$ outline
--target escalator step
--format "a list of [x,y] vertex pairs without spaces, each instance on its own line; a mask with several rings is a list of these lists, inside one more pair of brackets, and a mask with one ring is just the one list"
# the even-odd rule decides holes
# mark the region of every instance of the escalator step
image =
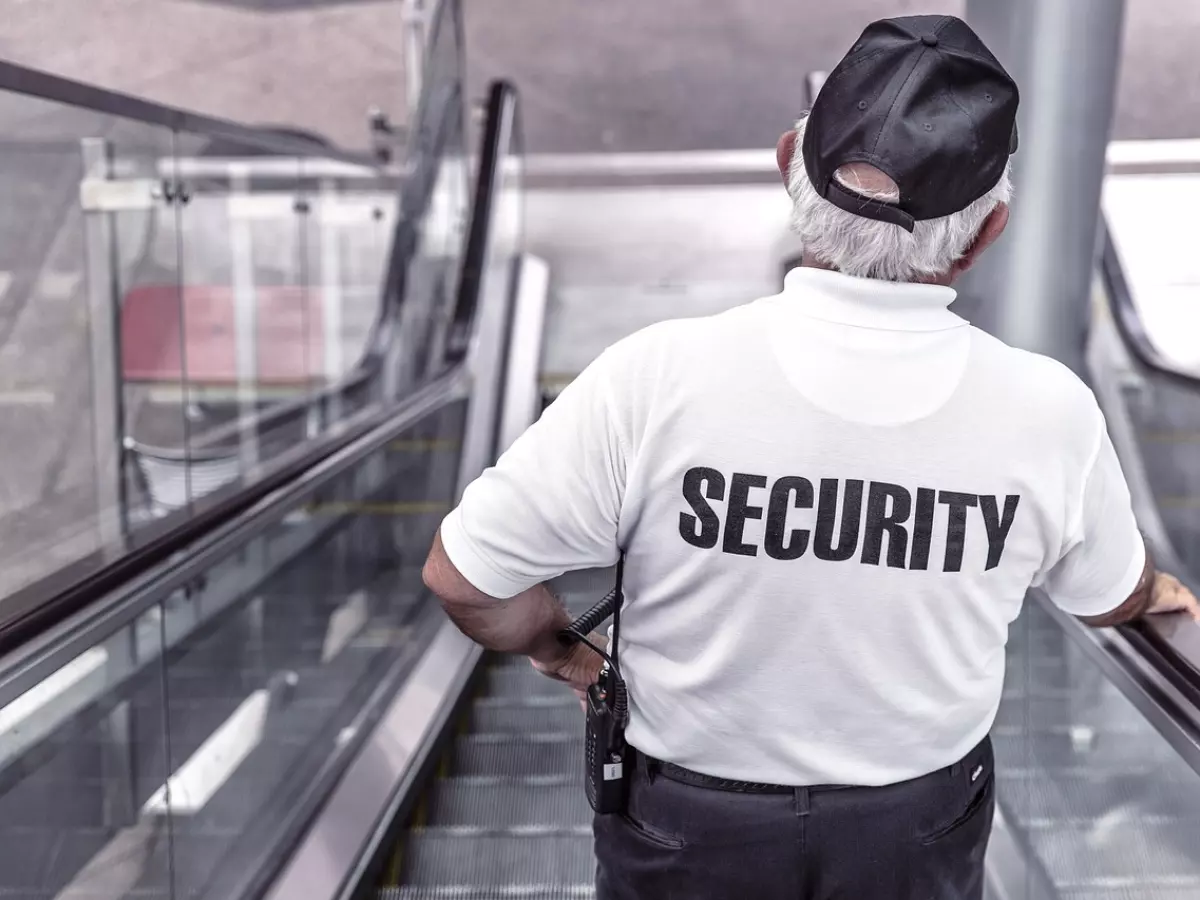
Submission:
[[1190,889],[1192,897],[1200,896],[1200,875],[1196,870],[1196,847],[1200,845],[1200,822],[1158,821],[1134,816],[1128,811],[1117,810],[1100,820],[1084,823],[1029,829],[1025,836],[1058,888],[1082,891],[1081,896],[1094,896],[1084,890],[1136,885],[1138,900],[1153,900],[1156,889]]
[[1097,732],[1093,740],[1086,743],[1074,742],[1069,734],[1053,732],[1013,733],[997,730],[993,738],[999,769],[1015,776],[1031,770],[1035,772],[1057,771],[1062,774],[1080,769],[1113,777],[1126,774],[1143,772],[1149,767],[1159,766],[1164,771],[1175,769],[1184,771],[1178,753],[1164,741],[1148,741],[1149,733],[1145,729],[1113,733]]
[[[1150,816],[1157,819],[1196,820],[1197,804],[1189,781],[1182,774],[1179,781],[1165,780],[1161,768],[1153,767],[1140,774],[1129,774],[1113,777],[1102,772],[1060,774],[1051,780],[1040,773],[1025,777],[1010,775],[1004,769],[999,770],[998,792],[1012,817],[1024,827],[1052,827],[1059,824],[1096,822],[1121,812],[1129,819]],[[1194,779],[1190,769],[1186,771]]]
[[541,776],[574,775],[583,768],[583,746],[582,735],[572,734],[563,736],[528,738],[486,735],[469,735],[456,740],[453,750],[452,773],[456,775]]
[[534,670],[528,657],[520,654],[496,653],[488,660],[488,665],[493,668],[513,670],[528,672],[534,675],[539,675]]
[[581,830],[571,833],[543,833],[487,834],[473,833],[468,829],[413,829],[407,838],[402,879],[411,885],[468,888],[481,888],[502,885],[545,889],[552,886],[590,886],[594,878],[593,838],[589,831]]
[[574,696],[566,686],[540,675],[527,664],[523,666],[514,666],[492,667],[487,670],[484,678],[483,695],[491,697],[551,697]]
[[[536,782],[509,779],[467,778],[442,779],[436,783],[429,799],[428,822],[435,826],[468,825],[493,828],[539,826],[567,827],[588,827],[593,817],[582,787],[581,778],[561,778],[552,781]],[[578,766],[582,774],[582,760]]]
[[504,886],[485,888],[463,888],[456,886],[409,886],[383,889],[377,896],[379,900],[594,900],[595,889],[589,884],[549,887],[524,887]]
[[476,702],[472,709],[470,725],[473,731],[480,732],[512,734],[583,733],[584,716],[574,695],[566,695],[560,701],[535,704],[490,703],[485,700]]
[[1058,895],[1058,900],[1196,900],[1196,887],[1152,886],[1135,885],[1137,886],[1091,886],[1084,888],[1063,890]]

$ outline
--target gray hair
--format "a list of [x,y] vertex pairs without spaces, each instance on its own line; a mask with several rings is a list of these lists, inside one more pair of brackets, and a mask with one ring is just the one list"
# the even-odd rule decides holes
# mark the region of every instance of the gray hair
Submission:
[[[916,222],[911,234],[900,226],[850,214],[821,197],[813,186],[803,165],[802,148],[806,118],[796,123],[797,138],[788,176],[788,191],[793,201],[792,228],[799,235],[804,253],[846,275],[898,282],[913,282],[946,274],[976,240],[985,221],[1000,203],[1008,203],[1012,195],[1011,164],[994,188],[961,211],[944,217]],[[853,163],[839,168],[834,177],[844,186],[868,198],[893,203],[900,201],[899,187],[883,171],[864,163]]]

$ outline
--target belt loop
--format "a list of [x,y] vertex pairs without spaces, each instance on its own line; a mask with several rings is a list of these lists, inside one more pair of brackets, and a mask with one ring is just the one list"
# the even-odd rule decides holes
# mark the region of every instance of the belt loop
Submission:
[[637,758],[637,764],[646,780],[649,785],[653,785],[655,780],[657,767],[654,760],[647,755],[638,750],[632,749]]
[[807,787],[797,787],[793,789],[795,810],[798,818],[807,817],[811,810],[811,800],[810,789]]

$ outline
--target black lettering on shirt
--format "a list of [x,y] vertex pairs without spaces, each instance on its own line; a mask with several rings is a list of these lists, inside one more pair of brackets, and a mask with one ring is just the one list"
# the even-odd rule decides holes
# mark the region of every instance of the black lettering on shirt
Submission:
[[966,536],[966,513],[967,507],[977,506],[978,499],[977,495],[947,491],[939,491],[938,502],[949,506],[944,572],[961,572]]
[[807,479],[800,477],[786,476],[777,480],[771,488],[764,539],[764,549],[769,557],[779,560],[793,560],[802,556],[807,548],[811,532],[806,529],[792,529],[789,534],[786,527],[789,508],[812,509],[814,496],[812,483]]
[[[726,475],[712,467],[696,466],[683,473],[681,491],[690,510],[680,512],[678,526],[682,539],[693,547],[755,558],[763,550],[772,560],[793,561],[808,555],[822,562],[847,562],[927,572],[935,538],[944,530],[945,549],[942,572],[961,573],[966,555],[967,531],[976,529],[975,548],[986,538],[987,552],[983,572],[1000,566],[1020,505],[1021,495],[978,494],[919,487],[914,489],[888,482],[853,479],[821,478],[815,492],[813,479],[788,474],[773,480],[760,474],[734,473]],[[796,524],[797,511],[815,508],[815,525],[810,528],[789,527],[789,518]],[[746,521],[766,519],[760,540],[746,539]],[[944,519],[937,514],[940,506],[948,508]],[[980,516],[970,515],[970,507],[979,507]],[[710,500],[725,504],[715,508]]]
[[868,497],[861,562],[870,565],[879,565],[881,559],[884,534],[888,538],[887,567],[905,569],[908,544],[908,533],[903,524],[910,516],[912,505],[912,496],[904,487],[884,482],[871,482]]
[[706,467],[695,467],[688,470],[683,477],[682,494],[696,515],[681,512],[679,520],[679,531],[682,538],[691,545],[703,549],[711,549],[717,545],[720,529],[720,519],[706,500],[723,500],[725,496],[725,478],[719,471]]
[[985,570],[989,570],[998,566],[1003,554],[1007,537],[1012,526],[1020,499],[1019,495],[1006,495],[1002,517],[998,511],[998,504],[996,495],[980,495],[980,506],[988,538],[988,553]]
[[726,553],[747,556],[756,556],[758,551],[757,546],[743,542],[743,536],[746,519],[762,519],[764,507],[748,505],[750,489],[766,488],[767,480],[766,476],[736,473],[732,477],[722,550]]
[[833,546],[834,530],[838,515],[838,479],[821,479],[816,521],[814,552],[817,558],[828,561],[845,561],[853,556],[857,548],[861,519],[864,482],[858,479],[846,479],[841,512],[841,525],[837,548]]
[[909,570],[927,570],[934,524],[937,491],[933,489],[921,487],[917,489],[916,509],[913,526],[911,556],[909,562]]

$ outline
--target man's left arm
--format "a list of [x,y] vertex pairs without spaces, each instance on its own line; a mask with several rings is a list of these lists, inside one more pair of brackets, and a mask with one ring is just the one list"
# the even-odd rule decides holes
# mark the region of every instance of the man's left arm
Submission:
[[[611,348],[576,378],[496,463],[467,488],[459,506],[444,520],[424,568],[425,583],[440,598],[450,617],[466,635],[491,650],[529,655],[545,673],[573,682],[592,673],[599,660],[576,645],[568,650],[555,637],[572,619],[545,583],[567,571],[613,565],[618,557],[618,523],[624,494],[627,459],[626,417],[613,400],[612,381],[619,376]],[[587,673],[574,672],[585,658]]]
[[562,657],[565,651],[554,635],[572,622],[569,614],[544,583],[535,585],[507,599],[496,598],[479,590],[457,569],[447,554],[439,532],[436,536],[423,571],[425,583],[440,599],[448,615],[463,632],[485,648],[499,652],[524,654],[539,662],[550,664]]

